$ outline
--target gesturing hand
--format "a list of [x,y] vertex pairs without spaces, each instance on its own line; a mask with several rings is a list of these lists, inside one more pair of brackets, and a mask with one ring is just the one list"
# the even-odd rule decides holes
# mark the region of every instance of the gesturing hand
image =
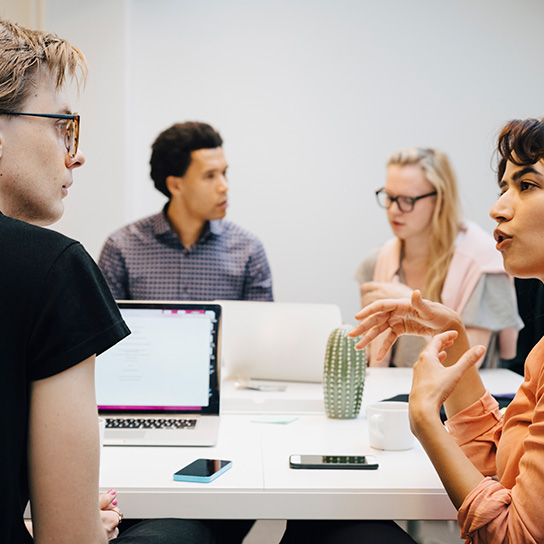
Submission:
[[453,344],[457,336],[457,331],[447,331],[433,337],[413,367],[413,378],[410,396],[410,419],[412,430],[416,436],[419,426],[424,424],[427,417],[437,417],[441,406],[451,394],[461,379],[464,373],[484,355],[486,350],[483,346],[476,346],[471,348],[462,355],[454,365],[444,367],[442,363],[446,357],[445,350]]
[[460,316],[453,310],[441,304],[422,299],[420,291],[415,290],[410,299],[389,299],[376,301],[365,308],[355,316],[361,322],[348,334],[352,337],[363,336],[356,346],[358,349],[362,349],[383,332],[389,331],[377,355],[377,361],[381,360],[399,336],[405,334],[428,336],[432,336],[450,329],[459,329],[463,327]]

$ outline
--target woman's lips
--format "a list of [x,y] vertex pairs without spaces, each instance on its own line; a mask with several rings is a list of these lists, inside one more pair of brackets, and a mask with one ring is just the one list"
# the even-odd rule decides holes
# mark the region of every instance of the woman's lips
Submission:
[[512,237],[501,230],[499,229],[495,229],[494,232],[494,238],[497,243],[496,242],[496,247],[498,250],[502,249],[509,243],[512,238]]

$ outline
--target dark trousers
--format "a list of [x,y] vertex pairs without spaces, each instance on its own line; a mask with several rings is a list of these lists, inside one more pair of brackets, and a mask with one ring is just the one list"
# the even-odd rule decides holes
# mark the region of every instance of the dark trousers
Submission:
[[118,538],[110,541],[114,544],[240,544],[254,524],[254,520],[190,520],[167,518],[164,519],[134,520],[125,520],[119,527],[121,533]]
[[393,521],[381,520],[367,520],[355,521],[345,520],[323,521],[307,520],[303,521],[288,521],[286,530],[280,544],[310,543],[318,544],[417,544],[414,540]]
[[[111,542],[115,544],[241,544],[255,521],[249,520],[188,520],[167,518],[167,519],[146,520],[135,523],[125,528],[119,537]],[[396,524],[392,521],[379,520],[373,521],[350,521],[346,520],[324,521],[288,521],[286,530],[280,544],[302,544],[309,542],[316,544],[416,544],[414,540]]]

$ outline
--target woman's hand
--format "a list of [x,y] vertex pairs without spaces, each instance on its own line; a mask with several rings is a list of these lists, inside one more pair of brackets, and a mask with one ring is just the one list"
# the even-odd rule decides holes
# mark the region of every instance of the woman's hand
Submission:
[[412,387],[409,399],[410,421],[413,434],[419,438],[421,428],[428,432],[430,422],[439,420],[440,409],[452,393],[467,370],[478,362],[485,353],[485,346],[474,346],[464,353],[455,364],[447,367],[442,364],[446,356],[446,349],[452,346],[458,335],[456,331],[447,331],[433,337],[413,367],[413,376]]
[[107,493],[99,495],[100,513],[101,521],[107,533],[108,540],[111,540],[117,537],[119,533],[118,526],[122,519],[122,515],[117,506],[116,492],[112,490]]
[[[111,540],[117,537],[119,533],[118,526],[122,518],[122,515],[120,511],[116,506],[117,502],[116,497],[116,492],[112,490],[107,493],[99,495],[100,513],[101,520],[107,534],[108,540]],[[33,536],[33,530],[32,521],[28,520],[25,520],[25,524],[29,533]]]
[[454,330],[465,333],[461,318],[455,311],[441,304],[422,299],[420,291],[416,290],[412,294],[410,299],[389,299],[376,301],[365,308],[354,317],[361,321],[348,335],[352,337],[363,336],[356,346],[358,349],[362,349],[383,332],[388,331],[384,341],[377,354],[377,361],[382,360],[397,338],[403,334],[431,336],[450,330]]
[[360,284],[361,306],[363,308],[379,300],[395,298],[410,298],[412,294],[413,290],[406,285],[399,282],[380,282],[371,281]]
[[[413,369],[413,382],[409,400],[409,410],[410,424],[413,434],[417,437],[435,468],[455,507],[459,508],[468,495],[484,477],[466,456],[442,423],[439,414],[440,407],[446,400],[450,403],[460,389],[463,395],[467,388],[471,389],[469,378],[468,388],[466,381],[474,371],[476,375],[475,365],[485,352],[484,346],[476,346],[467,350],[460,356],[455,364],[447,367],[442,364],[446,356],[446,350],[452,351],[457,335],[457,331],[447,331],[434,337],[420,356]],[[467,405],[475,401],[476,395]]]

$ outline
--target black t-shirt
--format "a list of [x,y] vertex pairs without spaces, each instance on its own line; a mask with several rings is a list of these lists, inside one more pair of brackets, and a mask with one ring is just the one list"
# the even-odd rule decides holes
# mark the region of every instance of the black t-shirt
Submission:
[[33,542],[23,525],[23,512],[28,500],[27,445],[30,382],[55,375],[81,362],[94,354],[103,352],[127,335],[129,331],[97,266],[79,243],[53,231],[34,226],[0,215],[0,461],[0,527],[2,542],[15,543]]

